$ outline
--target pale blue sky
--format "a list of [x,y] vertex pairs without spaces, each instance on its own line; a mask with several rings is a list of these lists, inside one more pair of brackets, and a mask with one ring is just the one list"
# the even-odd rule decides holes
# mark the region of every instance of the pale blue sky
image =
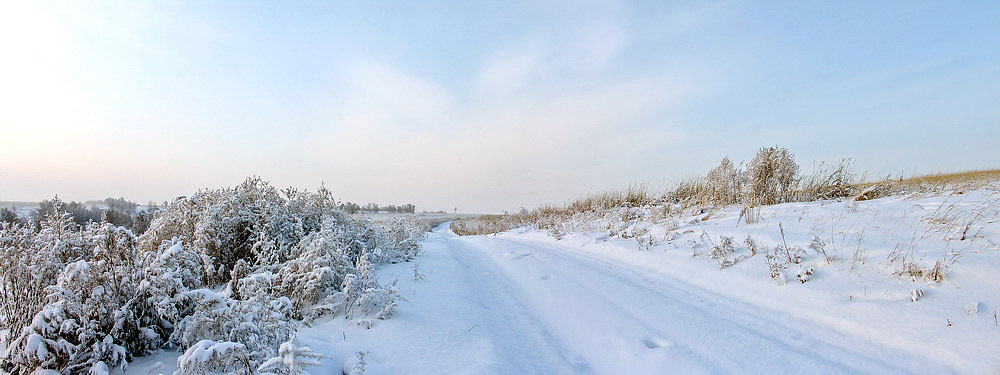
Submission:
[[0,4],[0,200],[42,200],[55,194],[75,200],[112,196],[161,201],[202,188],[232,185],[254,173],[282,186],[316,187],[322,180],[344,200],[415,204],[420,208],[487,212],[568,200],[581,194],[644,182],[661,189],[708,170],[724,156],[746,161],[760,145],[788,146],[807,171],[814,161],[852,157],[860,171],[879,176],[1000,167],[1000,4],[996,2],[769,2],[731,1],[709,2],[217,2],[30,2]]

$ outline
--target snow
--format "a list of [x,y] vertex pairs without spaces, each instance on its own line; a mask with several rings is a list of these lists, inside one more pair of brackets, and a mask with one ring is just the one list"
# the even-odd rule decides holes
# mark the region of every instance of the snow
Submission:
[[7,328],[2,328],[4,329],[0,329],[0,353],[4,353],[6,351],[6,347],[9,334],[9,329]]
[[177,371],[177,359],[183,354],[173,350],[162,350],[143,357],[139,357],[129,364],[126,373],[131,374],[169,375]]
[[44,361],[48,355],[48,351],[47,346],[41,335],[33,334],[28,336],[27,342],[25,346],[25,352],[30,353],[35,353],[35,355],[39,361]]
[[225,353],[234,350],[245,350],[245,347],[241,344],[230,342],[219,342],[217,343],[211,340],[202,340],[194,345],[185,352],[185,357],[190,360],[197,362],[206,362],[214,357],[221,356]]
[[[781,204],[761,209],[761,220],[749,225],[742,221],[736,207],[650,222],[616,223],[641,228],[653,240],[648,247],[633,238],[612,237],[607,230],[577,230],[555,238],[540,230],[523,228],[495,235],[458,237],[441,224],[422,243],[422,254],[410,262],[386,265],[377,269],[381,281],[398,280],[396,286],[403,300],[389,320],[370,322],[339,317],[316,321],[298,331],[300,343],[328,356],[311,373],[338,373],[355,368],[363,356],[364,369],[372,374],[587,373],[605,374],[712,373],[1000,373],[1000,330],[996,318],[1000,295],[997,272],[1000,268],[1000,193],[991,190],[889,197],[864,202],[832,201]],[[781,284],[770,277],[764,254],[785,243],[801,260],[777,271],[790,282]],[[128,372],[142,373],[159,360],[168,374],[177,354],[167,352],[132,363]],[[946,265],[941,282],[902,271],[909,269],[929,269],[939,260]],[[732,237],[732,248],[714,252],[731,262],[724,268],[708,254],[723,236]],[[756,256],[743,243],[749,236],[758,247]],[[592,228],[608,227],[606,223],[594,222]],[[830,260],[816,252],[822,246]]]

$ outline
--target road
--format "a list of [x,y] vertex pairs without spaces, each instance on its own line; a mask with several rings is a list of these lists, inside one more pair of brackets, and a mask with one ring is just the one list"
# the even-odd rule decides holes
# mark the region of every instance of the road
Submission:
[[[370,367],[386,373],[621,374],[776,373],[817,374],[856,373],[949,373],[929,359],[885,348],[872,342],[765,308],[722,297],[662,273],[638,269],[552,241],[543,241],[513,236],[456,236],[442,225],[427,237],[419,265],[427,280],[400,282],[400,289],[406,299],[396,316],[361,336],[362,345],[375,356]],[[388,274],[404,280],[411,271],[399,266]]]
[[[670,274],[619,263],[614,257],[575,248],[563,242],[516,235],[459,237],[443,225],[428,235],[416,262],[387,265],[379,270],[382,282],[395,280],[404,299],[391,319],[376,322],[372,329],[340,318],[299,331],[302,342],[335,358],[311,373],[335,372],[358,351],[366,352],[367,372],[374,374],[867,374],[956,373],[943,359],[875,341],[813,321],[805,321],[768,307],[733,300],[678,279]],[[413,263],[418,264],[423,280],[413,278]]]

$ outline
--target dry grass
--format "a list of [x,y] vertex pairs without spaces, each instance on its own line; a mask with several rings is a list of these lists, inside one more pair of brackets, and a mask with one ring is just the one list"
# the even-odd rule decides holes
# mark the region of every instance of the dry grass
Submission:
[[872,185],[882,183],[889,183],[897,185],[914,187],[933,186],[951,186],[971,184],[986,184],[1000,181],[1000,169],[989,169],[987,170],[979,170],[951,173],[930,174],[907,178],[893,179],[887,179],[880,181],[861,184],[866,187]]
[[505,223],[510,215],[485,215],[481,217],[461,219],[453,221],[450,226],[453,232],[459,235],[482,235],[496,233],[507,229],[502,229],[506,227]]
[[592,212],[610,209],[620,207],[640,207],[652,204],[662,200],[662,197],[656,197],[650,193],[648,187],[642,184],[631,185],[624,189],[587,195],[570,203],[562,210],[570,213],[581,212]]
[[[681,210],[692,207],[724,206],[733,203],[734,197],[746,198],[737,194],[737,190],[721,193],[709,183],[716,180],[710,176],[684,181],[673,191],[662,194],[651,193],[646,185],[638,184],[622,189],[587,195],[564,205],[547,205],[528,211],[512,214],[482,216],[477,218],[457,220],[452,223],[453,232],[460,235],[479,235],[496,233],[524,226],[533,225],[540,229],[555,233],[563,230],[562,224],[580,214],[604,213],[618,208],[663,207],[665,213],[669,214],[672,203],[678,203]],[[812,175],[803,177],[800,185],[791,191],[786,191],[784,201],[810,201],[854,196],[861,192],[865,193],[859,200],[876,198],[889,195],[950,189],[992,188],[1000,186],[1000,169],[982,170],[926,175],[902,179],[888,179],[870,182],[857,182],[851,169],[849,160],[843,160],[836,163],[819,165]],[[739,189],[741,183],[726,184],[726,190]]]
[[534,225],[541,229],[556,232],[560,231],[562,222],[577,214],[604,212],[612,209],[624,207],[632,208],[648,206],[663,203],[664,198],[651,193],[646,185],[635,184],[623,189],[586,195],[565,205],[544,205],[532,210],[514,214],[494,215],[487,215],[476,218],[453,221],[450,228],[458,235],[480,235],[496,233],[528,225]]
[[989,169],[950,173],[929,174],[907,178],[888,178],[878,181],[859,183],[857,190],[862,193],[855,197],[855,200],[868,200],[890,195],[915,192],[942,191],[940,190],[958,189],[995,188],[1000,187],[1000,169]]

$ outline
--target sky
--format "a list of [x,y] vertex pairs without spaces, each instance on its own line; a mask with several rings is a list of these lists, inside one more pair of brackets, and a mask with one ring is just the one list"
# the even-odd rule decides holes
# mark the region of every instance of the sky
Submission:
[[344,201],[415,204],[418,209],[490,213],[567,201],[586,194],[640,183],[661,190],[707,171],[724,157],[748,161],[760,146],[788,147],[806,172],[819,161],[851,158],[860,175],[877,176],[1000,168],[1000,2],[884,1],[704,1],[686,2],[542,1],[469,2],[341,1],[3,2],[0,6],[0,201],[38,201],[58,195],[66,201],[122,196],[138,202],[169,200],[205,188],[232,186],[255,174],[276,185],[315,189],[322,183]]

